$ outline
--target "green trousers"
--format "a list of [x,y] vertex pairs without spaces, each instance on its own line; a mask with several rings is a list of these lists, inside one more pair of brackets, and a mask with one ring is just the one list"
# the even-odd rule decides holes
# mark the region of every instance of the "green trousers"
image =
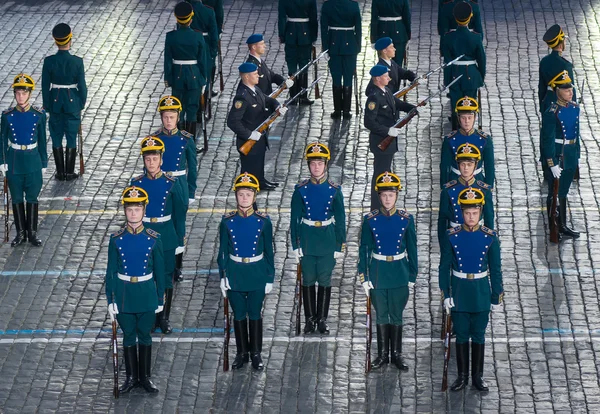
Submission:
[[14,174],[9,171],[7,173],[7,179],[12,201],[15,204],[23,203],[25,201],[28,203],[34,204],[38,202],[38,198],[43,184],[42,171],[40,170],[25,174]]
[[248,292],[236,291],[229,290],[227,294],[234,313],[234,320],[240,321],[248,319],[253,320],[258,320],[262,318],[262,309],[265,296],[265,291],[264,287],[262,289]]
[[149,312],[137,313],[121,313],[117,314],[117,320],[123,332],[123,347],[136,346],[136,340],[142,345],[152,345],[151,330],[156,319],[154,310]]
[[473,343],[481,344],[485,344],[485,333],[489,319],[489,311],[472,313],[464,312],[458,312],[452,311],[451,313],[453,329],[456,334],[456,343],[461,344],[468,343],[470,338]]
[[302,268],[303,286],[313,286],[317,282],[320,286],[327,287],[331,286],[331,278],[336,262],[332,254],[325,256],[317,256],[307,255],[303,256],[301,260]]
[[49,130],[52,141],[52,148],[63,147],[63,137],[66,137],[67,148],[77,148],[77,137],[80,125],[81,125],[81,112],[74,113],[49,113]]
[[375,308],[376,314],[376,323],[379,325],[385,324],[402,325],[402,315],[408,301],[409,293],[408,285],[404,287],[389,289],[373,289],[370,291],[371,299]]

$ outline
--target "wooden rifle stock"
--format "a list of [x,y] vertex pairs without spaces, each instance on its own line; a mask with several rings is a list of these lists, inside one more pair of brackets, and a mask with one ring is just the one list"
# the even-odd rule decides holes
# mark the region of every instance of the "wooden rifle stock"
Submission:
[[[272,124],[280,115],[278,111],[274,112],[268,119],[259,126],[256,130],[262,134],[267,131]],[[252,149],[257,142],[248,138],[247,141],[241,146],[239,150],[243,155],[247,155]]]
[[442,324],[441,322],[442,327],[441,331],[441,335],[440,339],[444,340],[445,339],[446,331],[446,318],[447,314],[446,309],[443,304],[443,299],[442,302]]
[[221,46],[221,41],[219,38],[218,45],[218,54],[219,68],[220,88],[221,92],[224,91],[224,87],[223,68],[223,62]]
[[114,380],[113,393],[115,399],[119,398],[118,373],[118,355],[117,332],[117,323],[115,317],[111,315],[112,329],[112,356]]
[[297,305],[296,312],[296,336],[299,336],[301,332],[301,320],[302,298],[302,270],[301,263],[297,263],[297,267],[296,294]]
[[206,95],[202,94],[200,99],[201,111],[202,113],[200,117],[202,126],[203,138],[203,147],[201,152],[206,153],[208,149],[207,125],[207,106]]
[[[315,99],[319,99],[322,97],[321,96],[318,84],[315,87]],[[314,78],[317,79],[318,77],[318,66],[316,62],[315,61],[314,69]],[[317,58],[316,51],[316,47],[312,46],[312,56],[314,62]]]
[[4,203],[5,223],[4,242],[9,242],[9,221],[10,209],[9,200],[8,183],[6,175],[6,172],[4,172],[4,176],[3,183],[4,183],[3,188]]
[[[405,126],[412,118],[418,114],[417,108],[414,108],[401,120],[394,125],[393,128],[401,128]],[[387,136],[378,144],[378,148],[383,151],[385,151],[396,137]]]
[[369,373],[371,369],[371,353],[372,331],[371,306],[371,300],[370,296],[367,296],[367,316],[366,325],[367,333],[366,331],[367,336],[366,349],[365,370],[365,374]]
[[84,168],[83,147],[83,140],[82,127],[80,123],[78,134],[79,142],[79,165],[80,175],[84,175]]
[[393,94],[395,98],[399,98],[404,97],[405,102],[406,100],[406,94],[418,86],[420,83],[421,78],[418,78],[410,84],[399,91]]
[[230,325],[229,308],[228,297],[224,297],[224,337],[223,354],[224,352],[223,359],[223,371],[229,371],[229,352],[230,330]]
[[451,314],[447,312],[445,323],[444,353],[444,364],[443,371],[442,388],[442,392],[446,391],[448,387],[448,372],[449,362],[451,354],[450,343],[451,345],[451,339],[452,325]]
[[559,235],[557,211],[558,207],[558,196],[559,186],[560,180],[555,178],[553,184],[553,192],[551,205],[550,220],[550,241],[554,243],[558,243],[560,239]]

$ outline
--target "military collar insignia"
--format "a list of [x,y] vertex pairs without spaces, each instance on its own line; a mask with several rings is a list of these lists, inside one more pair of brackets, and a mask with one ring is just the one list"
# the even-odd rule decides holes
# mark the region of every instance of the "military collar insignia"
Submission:
[[475,133],[475,129],[473,128],[469,131],[468,132],[466,131],[462,128],[460,128],[460,133],[465,136],[469,136]]
[[[142,233],[144,230],[144,226],[142,225],[139,226],[135,229],[134,229],[128,224],[127,223],[126,229],[130,234],[134,234],[135,235]],[[130,194],[133,194],[133,190],[134,191],[133,189]]]
[[381,210],[381,213],[385,216],[389,216],[387,217],[394,215],[397,211],[396,207],[394,207],[390,210],[389,211],[387,210],[382,206],[380,210]]
[[[326,182],[327,180],[327,174],[326,174],[320,179],[318,179],[311,176],[310,181],[314,184],[322,184]],[[320,152],[320,148],[319,151],[315,151],[318,152]],[[314,150],[312,151],[315,152]],[[317,147],[316,145],[315,147]]]
[[28,102],[25,108],[23,108],[19,105],[16,105],[15,108],[18,112],[28,112],[31,107],[31,106]]
[[476,181],[475,178],[476,177],[470,177],[472,178],[468,180],[470,181],[465,181],[462,177],[462,176],[458,178],[458,179],[460,183],[466,186],[470,186]]
[[237,212],[239,216],[246,218],[254,214],[254,210],[251,206],[246,212],[242,211],[238,206]]
[[479,224],[475,225],[471,230],[466,224],[462,224],[462,229],[468,232],[475,232],[479,230],[481,226]]
[[566,107],[568,103],[567,101],[560,98],[557,98],[556,104],[562,107]]
[[146,175],[148,178],[152,180],[160,178],[163,174],[163,171],[161,170],[159,170],[158,173],[157,173],[153,176],[149,173],[147,171]]
[[177,134],[178,130],[177,128],[170,130],[166,129],[163,125],[162,130],[162,132],[169,136]]

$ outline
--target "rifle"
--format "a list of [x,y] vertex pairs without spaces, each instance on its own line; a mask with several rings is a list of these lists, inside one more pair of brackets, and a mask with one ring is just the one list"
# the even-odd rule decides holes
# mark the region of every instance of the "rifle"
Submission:
[[482,130],[482,104],[481,95],[481,91],[482,90],[478,89],[478,96],[479,114],[479,122],[478,126],[479,130]]
[[357,71],[355,68],[354,75],[354,88],[355,102],[356,112],[356,116],[358,116],[360,112],[360,108],[359,99],[358,88]]
[[447,391],[448,385],[448,369],[451,352],[450,346],[451,341],[452,323],[451,314],[447,313],[444,325],[445,325],[444,350],[445,350],[444,355],[443,380],[442,378],[442,392]]
[[[308,63],[288,78],[289,79],[295,81],[298,76],[299,75],[306,70],[312,65],[314,65],[321,59],[325,56],[328,50],[323,51],[319,56],[314,57],[314,54],[316,54],[316,50],[313,46],[313,60]],[[272,98],[277,98],[287,87],[284,81],[278,88],[268,96]],[[310,91],[310,87],[306,89]],[[316,68],[314,73],[316,74]],[[315,79],[317,79],[316,75]],[[318,84],[317,87],[318,89]]]
[[[432,98],[437,96],[441,94],[459,80],[464,75],[460,75],[449,84],[426,98],[420,102],[403,118],[391,127],[400,129],[410,122],[411,119],[418,114],[418,107],[425,106]],[[378,144],[378,148],[384,151],[388,148],[391,142],[397,137],[387,136]]]
[[[115,318],[111,313],[112,333],[112,356],[114,376],[114,381],[113,394],[115,399],[119,399],[118,374],[118,355],[117,332],[117,323]],[[114,304],[114,292],[112,299]]]
[[367,296],[367,318],[366,322],[367,328],[366,357],[365,364],[365,374],[369,373],[371,369],[371,353],[372,331],[371,308],[371,300],[370,296]]
[[4,200],[5,218],[5,227],[4,242],[8,242],[9,240],[9,219],[10,211],[9,200],[8,183],[6,173],[5,171],[3,182],[4,182],[3,191]]
[[[404,57],[403,61],[403,65],[405,70],[407,69],[407,58],[409,47],[409,43],[407,42],[405,49]],[[404,79],[403,82],[403,88],[406,88],[407,79]],[[403,97],[404,102],[408,101],[407,100],[406,94],[404,94]]]
[[200,102],[201,110],[202,114],[200,118],[201,120],[203,136],[203,145],[204,145],[200,152],[206,153],[208,150],[207,126],[207,119],[206,115],[207,111],[206,106],[207,108],[206,97],[204,93],[203,95],[202,93]]
[[230,325],[229,308],[228,297],[224,297],[224,343],[223,350],[224,354],[223,363],[223,371],[229,371],[229,352],[228,347],[229,349],[230,331]]
[[80,175],[84,175],[84,168],[83,147],[83,140],[82,127],[80,122],[78,134],[79,152],[79,165]]
[[[584,102],[583,95],[583,91],[585,84],[585,78],[582,83],[581,89],[580,92],[579,105],[582,105]],[[575,172],[573,179],[576,180],[580,180],[580,172],[579,165],[578,165]]]
[[297,303],[296,316],[296,336],[299,336],[301,332],[301,319],[302,297],[302,270],[301,263],[297,263],[297,269],[296,294]]
[[446,309],[443,305],[443,299],[442,302],[442,322],[441,337],[440,339],[444,340],[446,333],[446,318],[447,314]]
[[410,91],[415,88],[419,85],[421,81],[426,80],[433,74],[448,66],[452,65],[455,62],[462,58],[464,54],[447,63],[442,65],[435,69],[417,78],[409,85],[398,91],[394,93],[394,97],[399,98],[404,96]]
[[553,188],[553,192],[551,205],[550,220],[550,241],[554,243],[558,243],[560,239],[558,228],[558,224],[557,220],[558,196],[559,184],[560,180],[554,177]]
[[[279,108],[274,112],[254,130],[263,134],[267,131],[274,122],[280,115]],[[301,95],[306,93],[316,85],[321,78],[319,78],[306,88],[302,88],[297,94],[280,106],[282,107],[287,107]],[[244,155],[248,155],[248,154],[256,143],[257,141],[252,140],[248,139],[238,150]]]
[[218,56],[219,68],[220,88],[221,92],[224,91],[224,87],[223,68],[223,61],[221,47],[221,41],[219,38],[218,45]]
[[[322,97],[321,96],[318,84],[315,87],[315,99],[319,99]],[[316,63],[314,66],[314,78],[317,79],[318,77],[318,66]],[[313,61],[316,60],[316,48],[314,45],[312,48],[312,55]]]

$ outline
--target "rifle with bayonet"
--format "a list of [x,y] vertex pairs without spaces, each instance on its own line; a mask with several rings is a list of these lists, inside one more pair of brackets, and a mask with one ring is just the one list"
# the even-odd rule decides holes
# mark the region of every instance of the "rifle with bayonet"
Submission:
[[447,311],[446,316],[444,323],[445,328],[444,343],[444,362],[443,371],[442,388],[442,392],[446,391],[448,387],[448,372],[449,362],[451,354],[451,347],[450,349],[452,326],[451,313]]
[[219,38],[218,45],[218,59],[219,69],[220,87],[220,91],[223,92],[224,90],[223,66],[223,60],[221,48],[221,41]]
[[451,65],[455,62],[462,58],[464,54],[447,63],[442,65],[435,69],[417,78],[409,85],[394,93],[394,97],[399,98],[404,96],[410,91],[415,88],[419,85],[421,81],[426,80],[433,74]]
[[[321,96],[319,88],[319,84],[315,85],[315,99],[319,99],[322,97]],[[316,80],[319,76],[318,75],[318,66],[316,63],[314,66],[314,77]],[[314,45],[312,48],[312,57],[315,61],[317,57],[316,52],[316,48]]]
[[[293,81],[295,81],[298,75],[305,71],[311,66],[316,64],[320,59],[324,58],[328,51],[329,50],[325,50],[304,66],[295,73],[288,78]],[[268,96],[272,98],[277,98],[287,87],[284,81],[278,88]],[[308,90],[311,88],[307,88]]]

